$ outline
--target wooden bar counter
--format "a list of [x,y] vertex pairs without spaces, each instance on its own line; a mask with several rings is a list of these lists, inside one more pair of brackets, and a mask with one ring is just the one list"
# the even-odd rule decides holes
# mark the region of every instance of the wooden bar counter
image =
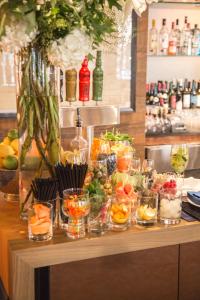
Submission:
[[135,226],[126,232],[118,233],[109,233],[99,238],[87,238],[76,241],[69,241],[63,231],[56,231],[53,240],[49,242],[30,242],[27,238],[27,225],[20,220],[18,214],[18,204],[8,203],[1,199],[0,204],[0,277],[7,294],[10,300],[49,300],[67,300],[91,299],[98,300],[147,300],[169,299],[194,300],[200,300],[200,289],[199,285],[200,275],[200,222],[182,222],[176,226],[167,227],[159,225],[149,228]]

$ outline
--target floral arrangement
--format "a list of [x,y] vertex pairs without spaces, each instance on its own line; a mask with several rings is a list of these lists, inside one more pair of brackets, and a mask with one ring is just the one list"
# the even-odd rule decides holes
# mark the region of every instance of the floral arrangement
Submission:
[[0,47],[16,53],[30,45],[45,50],[49,60],[52,64],[65,69],[76,67],[80,64],[84,57],[92,52],[92,48],[98,47],[101,42],[105,41],[107,36],[113,33],[116,29],[114,18],[109,14],[105,12],[113,9],[122,10],[121,0],[92,0],[88,1],[70,0],[0,0]]
[[146,7],[146,1],[152,1],[150,0],[40,0],[0,0],[0,50],[16,53],[17,96],[17,109],[18,125],[21,148],[19,158],[19,164],[20,170],[26,172],[32,170],[29,174],[29,182],[26,187],[25,179],[20,182],[20,189],[21,212],[23,212],[26,204],[32,192],[30,185],[30,177],[42,177],[47,170],[51,177],[55,176],[54,166],[59,161],[60,149],[59,115],[57,86],[56,81],[58,77],[56,73],[60,69],[66,70],[79,67],[85,56],[89,56],[92,52],[92,49],[96,49],[103,43],[109,43],[111,35],[115,33],[119,27],[117,16],[117,12],[124,11],[130,16],[130,13],[134,8],[139,15]]

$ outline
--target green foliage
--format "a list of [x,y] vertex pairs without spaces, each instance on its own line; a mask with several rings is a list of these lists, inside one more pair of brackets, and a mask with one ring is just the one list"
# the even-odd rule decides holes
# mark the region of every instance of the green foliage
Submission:
[[36,0],[0,0],[0,36],[4,33],[5,25],[10,23],[10,21],[14,16],[16,20],[25,20],[30,28],[31,32],[32,27],[37,25],[38,30],[37,43],[42,47],[46,47],[54,41],[65,36],[76,28],[82,29],[91,37],[94,46],[98,46],[101,42],[105,40],[107,35],[112,34],[115,30],[115,23],[111,16],[105,12],[105,5],[108,4],[109,10],[114,8],[121,10],[120,0],[107,0],[109,1],[101,0],[75,0],[71,1],[63,0],[56,0],[44,1],[44,4],[38,5]]

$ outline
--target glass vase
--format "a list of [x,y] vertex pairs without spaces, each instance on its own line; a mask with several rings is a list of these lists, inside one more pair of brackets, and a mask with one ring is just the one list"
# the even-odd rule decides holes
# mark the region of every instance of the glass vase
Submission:
[[32,199],[31,182],[36,177],[43,177],[54,176],[54,164],[59,161],[60,145],[59,122],[58,99],[58,73],[56,69],[48,63],[46,53],[39,50],[36,48],[30,47],[20,51],[16,58],[16,78],[17,110],[18,128],[20,141],[19,158],[19,186],[20,208],[20,214],[22,218],[27,218],[27,210]]

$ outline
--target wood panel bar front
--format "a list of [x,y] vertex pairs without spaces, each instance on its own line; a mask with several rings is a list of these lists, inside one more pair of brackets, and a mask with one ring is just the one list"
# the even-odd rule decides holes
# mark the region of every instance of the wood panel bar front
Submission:
[[35,300],[35,288],[34,284],[35,274],[35,270],[42,267],[52,266],[111,256],[140,251],[156,248],[176,245],[189,242],[200,241],[200,224],[196,222],[189,223],[182,221],[179,225],[168,227],[163,226],[158,224],[151,228],[144,228],[140,226],[134,226],[125,232],[119,233],[108,232],[105,236],[98,238],[87,238],[76,241],[71,241],[67,239],[65,233],[61,230],[56,231],[52,241],[39,243],[28,241],[27,236],[27,224],[22,223],[19,219],[18,210],[18,206],[10,203],[7,203],[1,199],[0,202],[0,259],[1,263],[0,274],[1,279],[6,290],[10,297],[10,300]]

